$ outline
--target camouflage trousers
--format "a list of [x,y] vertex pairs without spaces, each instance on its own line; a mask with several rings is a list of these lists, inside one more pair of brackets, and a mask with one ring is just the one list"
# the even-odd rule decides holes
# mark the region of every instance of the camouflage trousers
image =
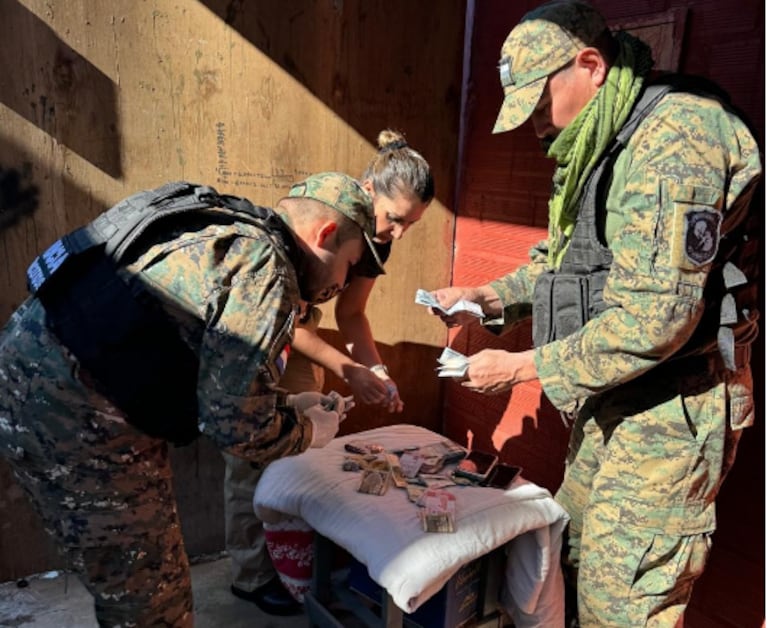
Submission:
[[751,373],[747,367],[728,383],[708,374],[665,378],[645,378],[631,390],[609,396],[583,409],[573,427],[565,479],[555,498],[571,516],[565,547],[565,573],[568,584],[576,588],[580,628],[599,627],[678,626],[695,583],[705,567],[716,523],[714,499],[733,461],[741,430],[731,429],[731,420],[738,426],[751,411]]
[[9,464],[65,559],[67,567],[75,571],[94,598],[96,616],[99,626],[193,626],[192,595],[188,560],[186,556],[172,486],[172,476],[166,442],[146,436],[127,424],[112,405],[78,378],[78,364],[45,328],[43,310],[36,300],[29,300],[14,314],[0,337],[0,455],[8,460]]
[[[254,468],[248,460],[223,452],[225,462],[224,495],[225,530],[225,545],[231,560],[232,584],[241,590],[250,592],[271,580],[277,574],[267,549],[263,523],[255,514],[253,504],[254,492],[263,470]],[[279,385],[290,393],[310,391],[320,392],[323,387],[325,373],[323,368],[302,354],[296,352],[291,354]],[[320,313],[315,320],[320,320]]]

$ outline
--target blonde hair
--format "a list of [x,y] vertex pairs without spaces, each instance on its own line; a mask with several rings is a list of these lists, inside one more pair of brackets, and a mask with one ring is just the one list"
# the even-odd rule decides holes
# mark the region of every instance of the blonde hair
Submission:
[[429,203],[433,198],[435,193],[434,180],[428,163],[421,154],[409,146],[403,134],[390,128],[379,132],[377,142],[379,149],[362,176],[362,181],[370,180],[376,193],[392,198],[398,193],[407,196],[413,196],[423,203]]

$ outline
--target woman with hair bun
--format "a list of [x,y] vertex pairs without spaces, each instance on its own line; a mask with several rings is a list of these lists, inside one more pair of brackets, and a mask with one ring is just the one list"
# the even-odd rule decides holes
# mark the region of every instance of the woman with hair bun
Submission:
[[[365,311],[368,300],[377,277],[385,272],[367,251],[361,262],[351,269],[348,285],[337,298],[335,305],[336,322],[348,350],[347,354],[338,351],[313,334],[312,338],[305,338],[306,334],[298,329],[292,349],[320,364],[348,383],[357,402],[369,405],[380,404],[392,412],[399,412],[404,408],[396,384],[391,378],[377,350]],[[421,219],[434,196],[434,181],[429,165],[423,156],[408,145],[402,133],[388,129],[380,132],[378,139],[379,150],[370,162],[360,180],[362,185],[372,197],[376,219],[375,245],[381,261],[385,264],[390,254],[393,240],[400,240],[409,228]]]

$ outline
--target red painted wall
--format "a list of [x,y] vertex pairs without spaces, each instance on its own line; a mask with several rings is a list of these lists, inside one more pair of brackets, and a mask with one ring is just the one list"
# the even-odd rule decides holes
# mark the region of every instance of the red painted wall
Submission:
[[[512,26],[539,1],[479,0],[472,4],[472,28],[465,88],[466,105],[463,117],[453,285],[481,285],[526,261],[530,246],[545,236],[546,204],[550,191],[551,163],[543,157],[529,125],[510,133],[490,135],[502,96],[496,66],[501,45]],[[764,333],[757,343],[753,363],[758,388],[756,395],[758,424],[744,433],[736,462],[718,498],[718,527],[707,571],[699,581],[686,616],[686,625],[695,628],[723,627],[750,628],[764,625]],[[677,8],[687,8],[680,64],[681,71],[704,75],[722,85],[751,120],[764,148],[764,6],[762,0],[714,0],[683,2],[668,0],[595,0],[611,24]],[[446,384],[445,433],[456,441],[499,452],[505,461],[523,465],[526,477],[555,491],[561,481],[568,430],[536,384],[519,386],[509,395],[483,398],[452,383]],[[529,324],[505,337],[496,338],[476,327],[449,334],[452,347],[469,354],[486,347],[520,350],[531,346]]]

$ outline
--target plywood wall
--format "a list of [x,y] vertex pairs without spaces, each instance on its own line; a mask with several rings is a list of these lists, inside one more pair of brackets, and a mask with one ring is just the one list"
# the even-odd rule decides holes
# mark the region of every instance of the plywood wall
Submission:
[[[440,427],[439,385],[435,377],[419,377],[432,367],[446,331],[412,302],[417,287],[433,288],[449,284],[453,199],[465,11],[463,0],[366,0],[287,0],[255,3],[219,0],[0,0],[0,241],[0,324],[26,296],[24,270],[36,254],[57,238],[134,191],[180,178],[210,184],[224,192],[243,195],[260,204],[273,205],[293,182],[313,172],[333,169],[359,176],[373,154],[376,135],[384,127],[399,128],[434,167],[438,196],[422,221],[394,249],[387,276],[378,281],[367,308],[374,334],[408,405],[399,417],[357,409],[350,425],[358,428],[402,420]],[[189,550],[221,549],[221,497],[215,493],[221,468],[216,452],[201,444],[175,452],[175,470],[186,490],[179,497]],[[40,530],[4,466],[0,465],[0,580],[51,567],[55,560],[47,549],[40,550]],[[326,315],[323,327],[335,342],[333,316]]]

